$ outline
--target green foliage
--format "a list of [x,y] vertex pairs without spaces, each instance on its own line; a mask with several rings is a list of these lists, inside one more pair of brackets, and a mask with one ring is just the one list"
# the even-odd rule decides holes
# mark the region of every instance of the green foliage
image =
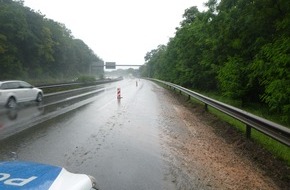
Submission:
[[259,77],[259,83],[265,87],[265,91],[262,96],[262,100],[268,104],[271,109],[285,114],[283,117],[284,120],[290,120],[289,116],[290,114],[290,60],[290,37],[280,37],[272,43],[265,44],[257,55],[253,67],[253,74],[255,77]]
[[238,99],[242,98],[245,94],[245,87],[242,82],[243,81],[242,79],[244,75],[242,62],[243,62],[240,58],[236,57],[230,57],[223,67],[220,70],[218,74],[218,79],[222,93],[227,97],[234,99]]
[[[90,70],[90,64],[100,60],[88,46],[82,41],[73,37],[70,30],[68,29],[62,24],[46,18],[40,13],[34,11],[29,8],[24,6],[22,1],[2,0],[4,1],[0,1],[0,69],[1,71],[0,80],[20,78],[28,80],[58,78],[62,79],[73,78],[82,74],[89,74]],[[98,73],[93,73],[97,75],[104,73],[103,69],[99,69]]]
[[85,75],[78,77],[79,78],[75,81],[78,82],[87,84],[91,83],[96,82],[96,78],[92,76],[88,76]]
[[253,1],[239,0],[209,0],[206,4],[208,10],[200,13],[196,7],[192,7],[185,10],[180,26],[176,30],[175,36],[169,40],[168,45],[160,45],[155,49],[147,53],[145,57],[145,65],[140,68],[142,76],[158,78],[200,91],[216,92],[239,102],[243,105],[254,103],[266,103],[269,109],[281,115],[283,120],[290,122],[290,65],[289,61],[290,57],[290,26],[290,0],[284,0],[275,1],[271,0],[257,0]]

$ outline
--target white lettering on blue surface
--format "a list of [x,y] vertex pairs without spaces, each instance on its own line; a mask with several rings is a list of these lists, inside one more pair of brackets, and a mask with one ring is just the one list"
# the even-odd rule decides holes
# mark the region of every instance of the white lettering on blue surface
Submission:
[[8,179],[10,176],[10,174],[2,173],[0,173],[0,176],[3,176],[1,177],[0,178],[0,182],[1,181]]
[[32,176],[26,179],[27,178],[10,178],[10,174],[4,173],[0,173],[0,182],[2,182],[6,185],[17,186],[23,186],[36,179],[37,178],[36,176]]

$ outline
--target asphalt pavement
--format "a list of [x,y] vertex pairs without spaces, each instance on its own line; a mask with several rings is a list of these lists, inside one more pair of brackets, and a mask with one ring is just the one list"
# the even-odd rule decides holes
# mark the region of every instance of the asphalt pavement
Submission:
[[[4,140],[0,141],[0,160],[25,160],[57,165],[61,166],[72,172],[89,174],[96,178],[101,189],[124,189],[128,190],[132,189],[176,189],[174,182],[171,177],[169,166],[163,155],[166,154],[162,148],[162,143],[159,137],[161,132],[160,127],[162,119],[162,115],[160,112],[160,103],[156,93],[154,91],[157,85],[149,81],[137,79],[130,79],[106,85],[108,88],[97,94],[93,97],[94,101],[75,110],[35,126],[20,133],[12,136]],[[121,88],[121,98],[117,99],[117,88]]]

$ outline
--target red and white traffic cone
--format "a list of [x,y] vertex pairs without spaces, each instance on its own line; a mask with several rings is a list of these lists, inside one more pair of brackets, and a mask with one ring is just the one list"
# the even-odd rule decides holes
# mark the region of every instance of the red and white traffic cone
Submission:
[[121,95],[121,88],[117,88],[117,99],[121,99],[122,98]]

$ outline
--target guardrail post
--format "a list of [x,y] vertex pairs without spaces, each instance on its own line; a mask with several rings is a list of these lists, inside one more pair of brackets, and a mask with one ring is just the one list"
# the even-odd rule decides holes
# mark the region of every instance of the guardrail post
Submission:
[[205,105],[204,108],[205,106],[205,111],[208,111],[208,105],[206,103]]
[[246,125],[246,136],[249,140],[251,137],[251,129],[252,127],[248,125]]
[[237,119],[246,124],[246,136],[247,138],[251,138],[251,129],[253,128],[260,132],[289,147],[290,147],[290,129],[288,128],[264,119],[239,109],[217,101],[180,86],[175,84],[153,79],[151,80],[157,81],[161,83],[166,84],[175,91],[183,90],[182,91],[183,93],[188,95],[188,97],[189,101],[191,97],[200,101],[204,103],[205,110],[209,111],[208,110],[208,105],[219,110],[224,113]]
[[187,101],[188,101],[192,98],[191,97],[189,94],[188,97]]

